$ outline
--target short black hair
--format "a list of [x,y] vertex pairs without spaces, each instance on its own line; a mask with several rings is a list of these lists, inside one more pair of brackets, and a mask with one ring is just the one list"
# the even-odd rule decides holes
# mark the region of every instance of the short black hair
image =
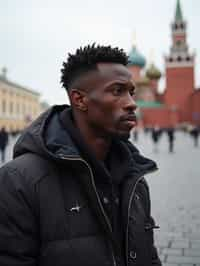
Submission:
[[116,48],[118,47],[113,48],[110,46],[104,46],[96,45],[94,42],[92,45],[84,46],[86,47],[81,47],[76,50],[75,54],[68,54],[67,62],[63,62],[63,67],[61,70],[61,83],[64,88],[68,91],[74,80],[80,75],[86,73],[91,70],[95,70],[96,68],[96,64],[101,62],[104,63],[118,63],[126,66],[128,63],[128,58],[126,54],[123,49]]

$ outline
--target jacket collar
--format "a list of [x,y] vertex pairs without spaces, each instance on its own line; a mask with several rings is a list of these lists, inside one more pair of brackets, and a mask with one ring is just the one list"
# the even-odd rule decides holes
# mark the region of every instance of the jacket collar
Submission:
[[[80,152],[76,144],[70,135],[65,127],[61,124],[59,116],[65,109],[68,113],[71,109],[70,106],[64,105],[59,106],[53,106],[32,123],[21,135],[16,144],[14,148],[14,158],[28,152],[35,153],[43,157],[48,158],[52,160],[59,160],[63,157],[68,158],[72,158],[76,159],[81,158]],[[127,154],[129,162],[129,166],[127,171],[127,175],[136,176],[143,175],[158,168],[155,162],[141,155],[138,150],[133,144],[128,141],[120,141],[118,143],[123,151]]]

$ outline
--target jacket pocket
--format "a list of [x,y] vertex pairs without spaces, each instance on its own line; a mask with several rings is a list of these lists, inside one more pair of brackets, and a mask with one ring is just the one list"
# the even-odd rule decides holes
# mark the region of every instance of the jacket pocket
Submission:
[[93,213],[91,209],[86,202],[76,202],[76,204],[69,204],[66,209],[67,222],[69,226],[69,238],[82,237],[96,234],[101,231],[100,230],[99,224],[97,218]]

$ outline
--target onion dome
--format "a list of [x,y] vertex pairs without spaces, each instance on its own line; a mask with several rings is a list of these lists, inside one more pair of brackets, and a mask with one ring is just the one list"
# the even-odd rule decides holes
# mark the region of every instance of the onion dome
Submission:
[[146,61],[145,57],[141,54],[140,54],[136,48],[136,46],[133,46],[128,56],[129,57],[128,60],[128,65],[131,66],[138,66],[142,68],[146,65]]
[[161,75],[161,73],[157,67],[156,69],[156,66],[152,63],[149,68],[148,68],[146,72],[146,76],[150,79],[160,79]]
[[148,86],[150,82],[150,79],[146,76],[144,76],[140,78],[136,83],[139,87],[142,86]]

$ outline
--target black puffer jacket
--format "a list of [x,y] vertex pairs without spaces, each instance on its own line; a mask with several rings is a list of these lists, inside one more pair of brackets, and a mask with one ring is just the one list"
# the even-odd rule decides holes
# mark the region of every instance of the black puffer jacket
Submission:
[[[94,174],[88,162],[81,158],[78,150],[67,131],[63,129],[57,116],[67,106],[55,106],[42,115],[23,133],[15,147],[14,154],[15,159],[3,166],[0,170],[0,266],[7,266],[100,266],[123,265],[119,253],[119,244],[114,237],[111,226],[100,199],[96,188]],[[154,265],[161,265],[153,241],[153,229],[155,225],[150,215],[150,203],[148,187],[143,177],[146,174],[156,170],[156,166],[154,162],[141,156],[136,148],[128,142],[119,143],[128,153],[131,166],[128,170],[128,175],[122,186],[122,207],[121,220],[125,233],[125,260],[127,265],[147,266]]]

